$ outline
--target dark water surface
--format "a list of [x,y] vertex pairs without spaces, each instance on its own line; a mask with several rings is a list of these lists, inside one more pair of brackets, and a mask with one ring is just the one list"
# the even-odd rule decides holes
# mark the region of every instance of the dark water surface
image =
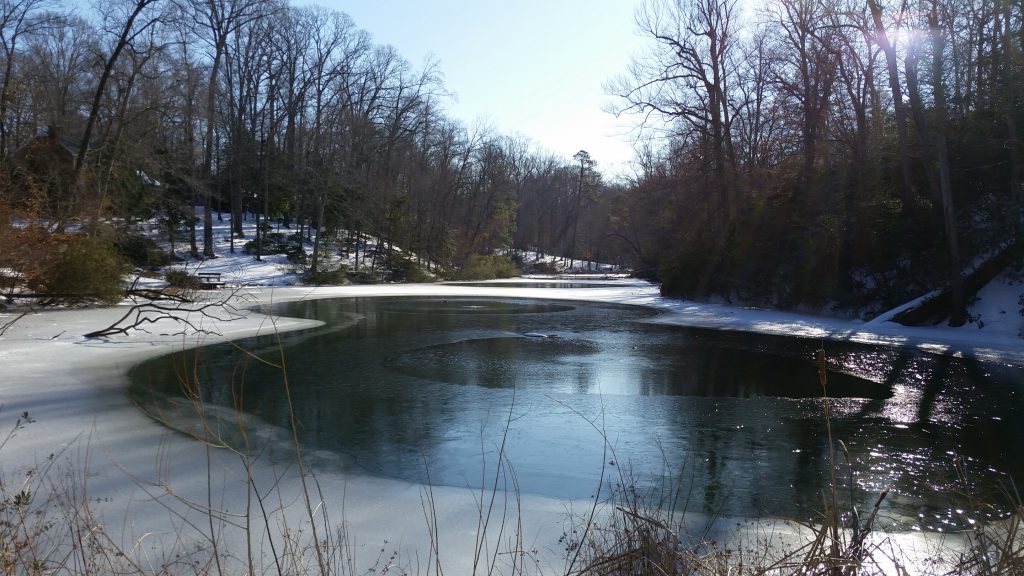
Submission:
[[[307,301],[278,306],[274,313],[324,320],[326,327],[279,336],[252,338],[237,345],[279,365],[282,350],[302,441],[308,448],[336,453],[371,473],[450,486],[490,486],[501,443],[523,493],[590,498],[611,481],[643,489],[676,482],[682,489],[677,508],[723,515],[816,518],[828,480],[824,407],[813,352],[823,346],[828,353],[833,436],[848,447],[850,465],[836,445],[841,499],[867,510],[885,485],[894,487],[884,504],[884,516],[899,528],[946,529],[978,519],[953,493],[962,491],[953,467],[954,458],[962,459],[972,480],[983,486],[1024,474],[1024,420],[1021,416],[1024,379],[1017,368],[888,348],[657,325],[641,322],[655,313],[641,308],[605,304],[481,298],[370,298]],[[200,367],[194,370],[195,351],[156,359],[132,369],[132,394],[146,406],[183,396],[178,373],[198,373],[202,399],[214,405],[241,408],[278,427],[289,425],[283,373],[227,344],[202,348]]]
[[624,285],[620,282],[603,282],[591,280],[577,281],[567,281],[563,280],[551,281],[536,280],[527,282],[520,281],[516,282],[509,281],[505,282],[499,281],[475,282],[451,282],[446,284],[466,286],[497,288],[563,288],[567,289],[586,288],[620,288]]

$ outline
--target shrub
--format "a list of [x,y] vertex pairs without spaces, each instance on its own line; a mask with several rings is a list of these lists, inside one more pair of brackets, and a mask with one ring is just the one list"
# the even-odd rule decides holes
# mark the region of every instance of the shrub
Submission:
[[531,272],[537,274],[557,274],[559,271],[557,267],[553,262],[547,261],[538,261],[532,265]]
[[517,276],[521,273],[512,260],[505,256],[491,255],[471,255],[453,277],[456,280],[487,280],[499,278],[508,278]]
[[198,278],[191,274],[186,270],[182,268],[174,268],[166,271],[165,278],[170,286],[175,288],[195,290],[200,288],[200,283]]
[[[268,255],[281,254],[285,252],[285,245],[280,243],[274,242],[269,239],[264,240],[259,248],[261,255]],[[253,255],[257,253],[257,240],[250,240],[244,244],[243,251],[247,254]]]
[[58,255],[45,266],[40,276],[33,279],[33,288],[49,296],[43,302],[52,304],[59,303],[73,304],[93,300],[108,304],[113,304],[121,300],[124,294],[123,275],[126,271],[126,264],[112,243],[101,239],[73,236],[60,246]]
[[303,275],[303,280],[306,284],[319,285],[343,285],[348,283],[347,265],[341,265],[336,268],[321,270],[314,274],[308,271]]
[[294,264],[301,265],[305,265],[308,259],[307,254],[304,248],[301,244],[290,244],[285,251],[288,261]]
[[[267,255],[284,254],[288,255],[288,259],[294,263],[300,264],[305,262],[305,252],[302,242],[302,238],[297,234],[286,235],[278,232],[273,232],[268,234],[263,238],[260,250],[262,255]],[[245,243],[243,249],[246,254],[256,254],[257,250],[256,240],[254,239]]]
[[135,267],[153,270],[166,266],[172,262],[172,255],[161,249],[155,241],[148,237],[137,234],[123,235],[115,244],[118,252]]
[[421,266],[411,261],[407,261],[407,266],[403,273],[405,278],[401,281],[412,283],[431,283],[436,281],[436,278],[430,274]]
[[434,278],[429,274],[419,265],[411,259],[397,255],[389,255],[386,259],[384,265],[388,279],[394,282],[422,283],[433,282]]
[[347,278],[351,283],[360,284],[377,284],[382,283],[382,279],[379,273],[368,270],[359,270],[348,273]]
[[702,299],[711,294],[728,291],[726,275],[732,270],[727,270],[722,260],[723,251],[711,238],[695,238],[679,246],[675,254],[661,261],[656,275],[661,279],[661,294],[668,297]]

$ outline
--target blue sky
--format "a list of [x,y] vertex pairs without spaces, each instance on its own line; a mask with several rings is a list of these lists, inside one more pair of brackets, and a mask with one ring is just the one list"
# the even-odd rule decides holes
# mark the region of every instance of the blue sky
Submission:
[[359,27],[371,33],[376,43],[393,45],[408,61],[420,66],[430,54],[439,61],[447,89],[455,93],[457,100],[448,104],[449,115],[471,126],[482,120],[503,134],[525,135],[540,147],[570,160],[575,151],[586,149],[606,175],[627,172],[633,154],[629,129],[635,118],[616,119],[602,109],[609,101],[602,84],[625,70],[631,56],[643,49],[643,40],[636,36],[633,15],[636,0],[318,0],[310,2],[348,13]]

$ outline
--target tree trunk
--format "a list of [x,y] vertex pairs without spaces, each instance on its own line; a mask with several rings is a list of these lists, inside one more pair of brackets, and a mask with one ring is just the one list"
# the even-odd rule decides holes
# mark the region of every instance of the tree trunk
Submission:
[[[19,34],[15,31],[8,44],[4,44],[6,60],[2,85],[0,88],[0,158],[6,159],[8,152],[8,143],[9,135],[6,121],[8,109],[8,101],[10,97],[10,87],[14,66],[16,45]],[[21,21],[25,20],[23,15]]]
[[890,42],[882,20],[881,8],[877,0],[868,0],[867,4],[871,13],[875,28],[877,41],[885,56],[888,74],[888,80],[892,96],[896,127],[897,143],[901,175],[900,196],[905,210],[912,209],[913,205],[913,179],[906,111],[897,65],[897,57],[894,48]]
[[[322,192],[317,195],[316,220],[317,232],[313,244],[313,250],[310,269],[310,274],[314,281],[319,271],[319,265],[321,238],[323,230],[324,206],[324,201]],[[312,222],[309,227],[312,229]]]
[[932,138],[925,115],[918,78],[918,49],[915,44],[908,47],[905,62],[906,78],[912,116],[917,128],[916,132],[919,147],[921,151],[924,168],[923,172],[927,180],[931,196],[935,202],[940,202],[940,193],[938,181],[934,168],[931,150]]
[[962,269],[957,218],[953,198],[950,164],[947,147],[947,127],[948,115],[943,78],[944,31],[939,28],[937,12],[937,2],[933,0],[932,9],[929,15],[929,26],[931,34],[933,95],[935,111],[935,159],[937,164],[943,220],[947,242],[947,251],[949,262],[949,282],[951,303],[950,326],[962,326],[968,320],[963,289]]
[[197,229],[195,212],[198,196],[193,189],[189,209],[190,216],[189,219],[189,233],[190,253],[193,258],[197,258],[199,254],[197,238]]
[[214,128],[216,113],[216,105],[218,74],[220,66],[226,46],[226,34],[222,34],[215,45],[215,56],[210,70],[207,100],[206,136],[202,175],[205,188],[205,196],[203,236],[203,256],[210,258],[215,257],[213,234],[212,207],[213,194],[212,169],[214,141]]
[[[1007,141],[1010,157],[1008,203],[1010,207],[1009,214],[1012,240],[1018,244],[1024,241],[1021,224],[1022,210],[1024,206],[1024,195],[1021,184],[1022,159],[1024,146],[1018,130],[1016,118],[1019,87],[1021,81],[1020,70],[1024,62],[1022,58],[1021,49],[1011,34],[1011,0],[1002,0],[1003,19],[1002,40],[1004,52],[1004,74],[1003,83],[1005,90],[1004,121],[1006,125]],[[1024,35],[1024,25],[1020,32]]]
[[[974,295],[1008,268],[1019,262],[1024,250],[1024,244],[1014,243],[980,265],[973,271],[967,275],[963,282],[963,289],[966,297]],[[926,299],[918,305],[903,311],[893,316],[892,321],[908,326],[934,325],[946,319],[951,317],[952,307],[951,292],[948,287],[933,298]]]
[[143,9],[156,0],[137,0],[134,9],[125,22],[112,54],[106,61],[95,92],[79,150],[75,160],[73,176],[71,182],[74,187],[79,181],[93,131],[98,115],[107,82],[120,55],[131,39],[134,22]]

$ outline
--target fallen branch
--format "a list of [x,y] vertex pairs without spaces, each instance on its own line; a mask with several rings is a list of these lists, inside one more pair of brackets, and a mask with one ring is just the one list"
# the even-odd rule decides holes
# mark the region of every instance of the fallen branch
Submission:
[[[203,320],[213,320],[219,322],[226,322],[240,319],[246,315],[245,311],[230,303],[236,293],[234,291],[225,298],[203,303],[197,303],[181,298],[168,298],[174,300],[176,304],[166,304],[159,300],[153,300],[133,305],[129,309],[120,319],[105,328],[85,334],[86,338],[100,338],[120,334],[125,335],[134,330],[152,334],[146,327],[162,321],[169,321],[178,325],[179,331],[165,334],[174,336],[194,334],[212,335],[217,333],[202,326]],[[199,319],[193,319],[198,313]]]
[[151,301],[167,300],[182,303],[189,303],[194,301],[187,293],[177,294],[172,293],[166,290],[146,288],[133,288],[126,291],[127,297],[134,300],[138,298]]
[[29,313],[27,311],[20,314],[12,320],[1,325],[0,326],[0,336],[3,336],[7,330],[11,327],[18,321]]
[[[964,298],[968,300],[1007,268],[1019,262],[1024,252],[1024,244],[1017,243],[1009,245],[997,254],[984,262],[963,279]],[[939,294],[893,316],[892,320],[906,326],[936,325],[950,316],[952,305],[952,298],[950,289],[946,286]]]

